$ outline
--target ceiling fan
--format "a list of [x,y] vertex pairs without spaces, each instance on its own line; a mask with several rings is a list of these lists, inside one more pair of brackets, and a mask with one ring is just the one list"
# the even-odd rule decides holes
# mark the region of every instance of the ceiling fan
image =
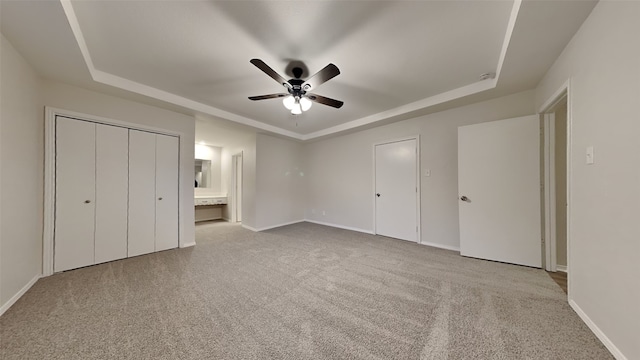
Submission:
[[292,70],[294,78],[287,81],[270,67],[260,59],[252,59],[250,62],[287,89],[288,93],[282,93],[248,97],[251,100],[260,100],[278,98],[283,98],[283,105],[294,115],[298,115],[310,108],[313,102],[337,108],[341,108],[344,102],[315,94],[308,93],[327,81],[341,73],[335,64],[330,64],[305,81],[301,79],[303,69],[295,66]]

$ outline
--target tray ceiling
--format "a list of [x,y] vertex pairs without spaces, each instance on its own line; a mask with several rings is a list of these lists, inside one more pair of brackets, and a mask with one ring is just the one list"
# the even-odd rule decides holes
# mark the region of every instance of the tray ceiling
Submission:
[[[28,5],[2,3],[3,34],[46,76],[73,83],[83,78],[156,99],[197,113],[206,114],[303,140],[378,123],[484,92],[495,92],[504,83],[501,93],[528,89],[535,85],[592,9],[594,1],[219,1],[90,1],[32,2]],[[259,58],[288,79],[293,76],[287,71],[292,61],[302,62],[308,70],[303,79],[332,62],[340,68],[341,74],[318,88],[314,93],[344,101],[345,105],[340,110],[314,103],[310,110],[298,116],[291,115],[278,99],[250,102],[248,96],[283,92],[283,88],[248,62],[253,58]],[[28,31],[14,16],[46,20],[50,25],[40,25],[44,35],[48,32],[55,44],[43,49],[44,42],[21,32]],[[65,64],[54,65],[65,47],[73,68]],[[480,80],[481,73],[496,73],[496,79]],[[54,64],[43,64],[42,55],[49,57]]]

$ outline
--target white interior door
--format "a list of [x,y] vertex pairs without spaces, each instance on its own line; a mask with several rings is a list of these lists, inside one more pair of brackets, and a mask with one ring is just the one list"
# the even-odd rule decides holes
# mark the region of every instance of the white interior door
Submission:
[[96,204],[95,227],[95,263],[105,262],[127,257],[127,233],[128,183],[128,129],[109,125],[96,124]]
[[95,123],[82,121],[61,117],[56,117],[56,159],[55,178],[56,194],[54,246],[54,271],[57,272],[94,264],[94,227],[95,205]]
[[128,257],[155,252],[155,242],[156,180],[156,135],[148,132],[133,130],[129,130],[129,200],[128,231]]
[[418,208],[417,167],[417,140],[413,139],[402,141],[375,145],[375,185],[376,197],[375,204],[376,234],[411,241],[418,242]]
[[160,251],[178,247],[178,180],[179,174],[178,167],[179,141],[177,137],[162,135],[156,135],[156,175],[155,177],[156,185],[155,242],[155,250]]
[[460,246],[462,255],[472,257],[536,267],[541,267],[540,160],[540,133],[538,116],[523,117],[460,127],[458,131],[458,169]]

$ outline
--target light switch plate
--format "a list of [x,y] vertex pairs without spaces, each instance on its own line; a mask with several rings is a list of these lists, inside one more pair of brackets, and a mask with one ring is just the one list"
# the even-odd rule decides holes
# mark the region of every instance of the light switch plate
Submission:
[[591,165],[594,164],[594,147],[592,146],[588,146],[586,149],[586,163],[587,165]]

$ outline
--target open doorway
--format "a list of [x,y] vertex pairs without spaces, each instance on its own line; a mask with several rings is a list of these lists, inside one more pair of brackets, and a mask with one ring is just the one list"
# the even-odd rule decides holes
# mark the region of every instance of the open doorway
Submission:
[[569,292],[569,223],[568,219],[569,207],[569,168],[570,110],[568,92],[568,86],[561,89],[554,98],[549,99],[548,104],[542,108],[544,127],[544,224],[545,237],[544,246],[545,269],[558,285],[567,293]]
[[241,152],[232,156],[232,168],[231,191],[231,205],[230,218],[231,222],[242,222],[242,184],[243,156],[242,152]]

